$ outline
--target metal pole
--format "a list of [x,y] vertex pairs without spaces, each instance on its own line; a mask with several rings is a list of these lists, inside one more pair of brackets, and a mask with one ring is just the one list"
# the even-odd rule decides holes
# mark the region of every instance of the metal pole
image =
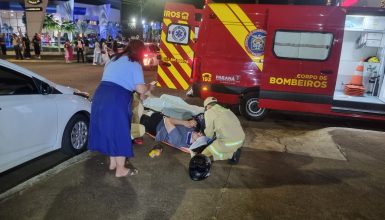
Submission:
[[140,25],[142,23],[143,17],[142,18],[143,14],[143,0],[140,0]]

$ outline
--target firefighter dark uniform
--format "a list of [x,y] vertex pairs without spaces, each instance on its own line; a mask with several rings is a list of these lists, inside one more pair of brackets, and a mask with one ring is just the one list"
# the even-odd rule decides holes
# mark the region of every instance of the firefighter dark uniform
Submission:
[[216,135],[216,140],[205,149],[202,153],[208,156],[213,156],[214,160],[224,160],[232,158],[233,154],[243,145],[245,138],[245,134],[241,126],[240,122],[234,113],[218,104],[212,105],[218,101],[213,97],[209,97],[204,101],[205,113],[205,123],[206,127],[204,131],[206,136],[212,138]]

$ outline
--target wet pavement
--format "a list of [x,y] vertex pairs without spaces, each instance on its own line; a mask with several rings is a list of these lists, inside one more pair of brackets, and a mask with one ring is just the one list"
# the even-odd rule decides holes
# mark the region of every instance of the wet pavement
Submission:
[[[99,154],[87,152],[69,160],[0,196],[0,219],[149,219],[381,219],[385,219],[385,124],[380,122],[367,122],[347,119],[278,113],[273,112],[266,120],[259,122],[241,121],[247,136],[239,164],[232,166],[223,161],[213,162],[210,178],[197,182],[190,179],[187,172],[190,155],[178,150],[165,146],[162,155],[156,158],[149,158],[148,153],[155,142],[146,135],[144,145],[134,145],[135,157],[130,160],[130,165],[139,169],[139,175],[115,179],[114,173],[108,170],[107,158]],[[54,81],[68,82],[82,86],[82,90],[92,93],[101,75],[100,68],[81,64],[57,65],[61,71],[50,72],[56,68],[48,64],[43,66],[32,64],[24,64]],[[152,80],[154,73],[146,71],[146,79]],[[189,103],[200,104],[200,100],[188,98]],[[166,92],[182,96],[181,92],[167,91]],[[156,90],[160,93],[166,90]]]

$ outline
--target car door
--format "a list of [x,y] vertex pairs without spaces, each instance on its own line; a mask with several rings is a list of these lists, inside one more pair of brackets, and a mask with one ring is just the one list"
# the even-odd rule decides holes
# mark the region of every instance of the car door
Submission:
[[0,158],[0,172],[8,169],[34,158],[52,150],[52,148],[57,137],[57,123],[58,119],[57,114],[57,108],[55,102],[55,95],[45,95],[41,94],[36,82],[41,83],[41,81],[32,78],[10,69],[4,67],[0,67]]
[[345,10],[339,7],[303,6],[278,6],[269,9],[268,16],[264,66],[262,78],[260,97],[260,107],[285,110],[320,113],[330,113],[337,75],[342,44],[345,15]]

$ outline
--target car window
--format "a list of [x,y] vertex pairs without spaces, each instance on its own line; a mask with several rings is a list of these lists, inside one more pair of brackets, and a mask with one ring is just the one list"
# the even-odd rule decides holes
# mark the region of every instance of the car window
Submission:
[[0,67],[0,95],[21,95],[34,94],[38,94],[38,91],[33,79],[17,72],[4,67]]

